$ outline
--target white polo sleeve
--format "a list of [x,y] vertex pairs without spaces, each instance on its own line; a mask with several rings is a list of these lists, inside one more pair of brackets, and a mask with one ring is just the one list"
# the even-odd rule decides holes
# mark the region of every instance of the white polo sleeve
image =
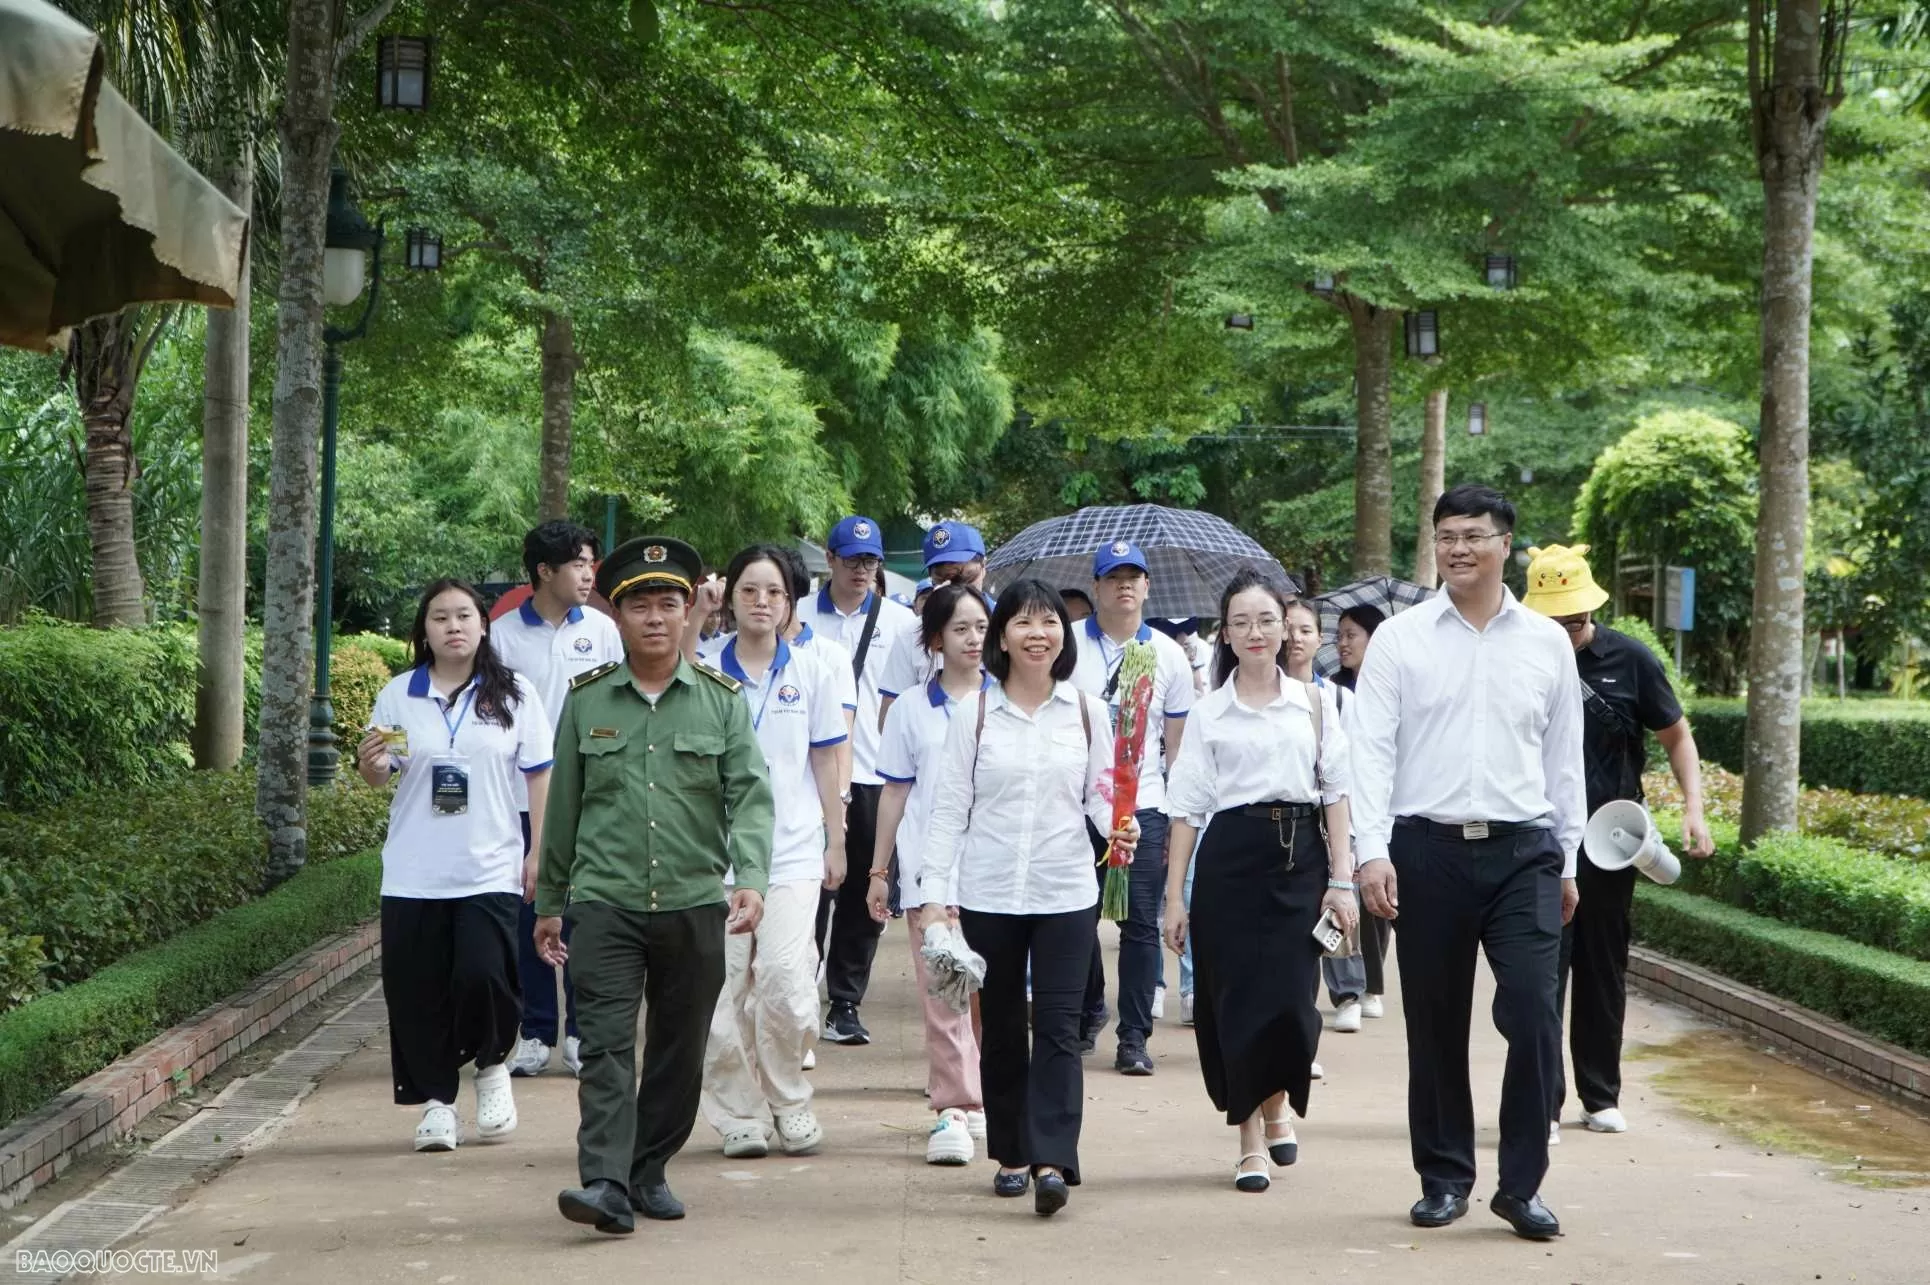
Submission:
[[1184,718],[1194,706],[1195,688],[1191,663],[1183,647],[1176,641],[1159,635],[1166,645],[1158,647],[1159,703],[1166,718]]
[[518,739],[518,766],[526,774],[550,768],[554,760],[554,735],[551,721],[533,684],[519,674],[517,681],[519,699],[514,718]]
[[844,742],[849,734],[844,705],[844,688],[851,685],[849,669],[844,669],[845,682],[842,687],[837,679],[836,657],[823,652],[813,652],[806,650],[792,653],[805,662],[803,667],[809,676],[809,741],[812,749],[828,748]]
[[915,692],[911,698],[894,702],[886,714],[876,766],[880,776],[888,783],[906,784],[916,780],[917,774],[912,728],[917,712],[914,701],[921,698]]
[[923,651],[921,643],[922,628],[910,628],[899,633],[892,644],[879,680],[881,696],[896,698],[914,690],[922,680],[920,658]]

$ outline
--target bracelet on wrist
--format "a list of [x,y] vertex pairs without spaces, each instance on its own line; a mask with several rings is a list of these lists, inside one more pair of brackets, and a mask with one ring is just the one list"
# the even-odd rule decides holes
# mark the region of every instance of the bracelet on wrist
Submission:
[[1330,890],[1340,890],[1357,891],[1357,886],[1354,882],[1335,879],[1330,878],[1327,885]]
[[888,881],[890,877],[890,871],[888,867],[881,869],[873,869],[868,872],[871,879],[884,879]]

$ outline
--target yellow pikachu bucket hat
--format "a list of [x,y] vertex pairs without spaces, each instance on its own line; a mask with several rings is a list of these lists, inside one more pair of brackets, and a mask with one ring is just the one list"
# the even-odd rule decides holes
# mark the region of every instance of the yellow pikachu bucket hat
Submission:
[[1527,550],[1531,559],[1527,571],[1527,592],[1521,601],[1525,607],[1552,618],[1575,616],[1594,611],[1606,603],[1610,596],[1595,583],[1585,556],[1590,546],[1580,545],[1570,548],[1552,544],[1545,549],[1531,547]]

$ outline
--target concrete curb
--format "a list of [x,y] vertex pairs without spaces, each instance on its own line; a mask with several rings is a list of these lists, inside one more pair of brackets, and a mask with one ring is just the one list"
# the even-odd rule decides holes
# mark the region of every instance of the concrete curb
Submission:
[[209,1074],[327,994],[336,985],[380,956],[379,923],[372,921],[355,930],[329,939],[259,978],[251,987],[194,1015],[0,1132],[0,1209],[13,1206],[66,1170],[75,1157],[124,1137],[145,1117],[206,1078]]
[[1863,1034],[1821,1014],[1648,948],[1630,947],[1628,977],[1647,992],[1773,1043],[1777,1052],[1811,1063],[1837,1078],[1871,1088],[1917,1107],[1930,1106],[1930,1062],[1910,1051]]

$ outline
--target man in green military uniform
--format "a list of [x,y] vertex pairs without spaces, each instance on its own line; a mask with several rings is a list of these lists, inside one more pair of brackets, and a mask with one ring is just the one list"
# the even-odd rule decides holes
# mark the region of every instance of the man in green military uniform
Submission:
[[[563,1216],[606,1232],[632,1232],[634,1210],[654,1219],[682,1218],[684,1211],[666,1184],[665,1165],[688,1139],[698,1109],[707,1031],[725,975],[725,935],[753,931],[761,917],[773,836],[773,798],[762,753],[735,680],[683,659],[680,649],[702,560],[689,544],[647,536],[614,549],[597,573],[597,588],[615,607],[627,661],[593,670],[576,679],[559,716],[549,809],[542,832],[536,900],[536,946],[545,961],[572,966],[581,1035],[579,1187],[560,1193]],[[646,1004],[641,1083],[636,1081],[636,1027],[640,1003]],[[734,868],[734,888],[727,900],[723,877]],[[571,921],[571,943],[562,941],[563,917]]]

